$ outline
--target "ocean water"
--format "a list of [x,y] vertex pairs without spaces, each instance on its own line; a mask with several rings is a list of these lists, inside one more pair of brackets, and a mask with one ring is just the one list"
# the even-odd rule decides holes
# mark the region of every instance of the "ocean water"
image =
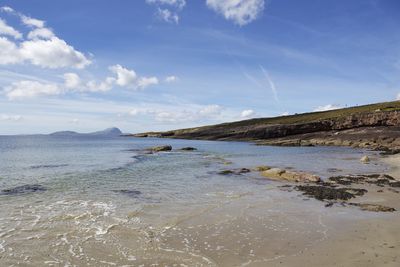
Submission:
[[[285,192],[279,189],[280,183],[269,181],[255,173],[225,176],[216,174],[221,170],[266,165],[312,172],[325,177],[332,175],[328,169],[336,169],[336,174],[374,173],[386,171],[386,166],[374,161],[369,164],[361,164],[359,160],[364,154],[375,154],[369,151],[335,147],[276,147],[256,146],[250,143],[238,142],[197,141],[122,137],[115,138],[28,136],[0,136],[0,266],[181,266],[260,266],[280,255],[278,251],[265,251],[266,242],[280,244],[282,235],[289,235],[293,243],[301,247],[312,245],[327,238],[321,218],[348,215],[349,211],[339,208],[328,215],[322,204],[315,201],[305,201],[297,192]],[[169,143],[175,149],[171,152],[148,154],[142,153],[143,148]],[[196,147],[198,151],[186,152],[177,150],[186,146]],[[352,216],[365,216],[352,209]]]

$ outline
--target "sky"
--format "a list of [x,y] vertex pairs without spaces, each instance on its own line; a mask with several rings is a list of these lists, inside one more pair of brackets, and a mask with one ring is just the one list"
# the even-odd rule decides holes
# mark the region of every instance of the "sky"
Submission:
[[400,99],[400,0],[133,0],[70,0],[66,1],[40,0],[0,0],[0,134],[17,134],[48,133],[61,130],[88,132],[116,126],[125,132],[155,131],[190,127],[260,117],[278,116]]

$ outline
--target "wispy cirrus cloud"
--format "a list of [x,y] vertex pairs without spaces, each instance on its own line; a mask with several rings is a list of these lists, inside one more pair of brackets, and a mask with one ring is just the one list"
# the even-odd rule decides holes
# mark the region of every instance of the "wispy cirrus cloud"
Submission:
[[264,69],[264,67],[260,66],[261,70],[265,77],[268,83],[273,95],[276,102],[279,102],[278,95],[278,93],[274,82],[269,74],[267,70]]
[[[261,74],[262,74],[264,79],[260,78],[257,78],[246,71],[244,70],[242,66],[240,66],[242,73],[246,78],[248,80],[255,85],[263,89],[270,89],[272,94],[275,101],[275,102],[279,103],[278,92],[275,83],[272,79],[269,73],[264,67],[260,65]],[[265,79],[267,81],[262,81]]]

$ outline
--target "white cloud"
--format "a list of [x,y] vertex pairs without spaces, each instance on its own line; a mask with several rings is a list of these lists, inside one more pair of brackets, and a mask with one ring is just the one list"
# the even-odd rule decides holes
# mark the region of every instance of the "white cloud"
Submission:
[[0,10],[4,12],[11,13],[15,12],[11,7],[7,6],[4,6],[0,8]]
[[126,113],[125,114],[131,117],[136,117],[140,118],[143,116],[148,116],[158,122],[169,123],[197,122],[205,120],[214,119],[218,119],[222,112],[223,108],[218,105],[209,105],[203,106],[192,105],[183,107],[174,108],[176,107],[148,108],[135,108]]
[[178,77],[171,75],[173,76],[168,76],[165,78],[165,82],[168,83],[172,83],[178,81],[179,79]]
[[136,75],[135,71],[125,68],[120,65],[113,65],[115,66],[110,66],[109,69],[112,72],[117,75],[116,82],[116,84],[122,87],[129,86],[133,84],[134,84],[137,79],[137,75]]
[[206,106],[199,111],[199,114],[202,116],[208,116],[206,117],[212,116],[216,116],[220,114],[221,114],[222,108],[221,106],[217,105],[210,105]]
[[8,39],[0,36],[0,64],[4,65],[9,64],[14,64],[18,63],[22,61],[18,48],[15,44]]
[[145,88],[151,85],[157,85],[159,83],[158,78],[154,77],[142,77],[138,79],[137,87],[141,89]]
[[5,92],[7,97],[11,100],[19,99],[24,98],[30,98],[38,96],[42,96],[57,95],[61,94],[64,91],[57,84],[51,83],[43,83],[36,81],[31,81],[25,80],[27,81],[21,81],[12,83],[11,85],[5,88]]
[[[78,51],[72,46],[68,44],[63,40],[54,35],[54,34],[49,28],[44,28],[45,22],[40,20],[25,16],[7,7],[2,7],[2,11],[8,12],[14,14],[19,17],[25,26],[33,27],[34,29],[29,32],[27,39],[17,43],[10,40],[3,36],[0,36],[0,64],[4,65],[11,64],[17,64],[30,63],[34,65],[46,68],[62,68],[71,67],[81,69],[92,63],[83,53]],[[22,39],[22,34],[13,28],[7,25],[4,21],[0,19],[0,35],[8,35],[13,37],[16,39]]]
[[103,81],[98,83],[95,81],[90,81],[86,83],[86,87],[82,88],[81,91],[84,92],[105,92],[111,90],[116,80],[112,77],[108,77]]
[[253,117],[255,115],[255,111],[250,109],[248,110],[243,110],[240,115],[241,118],[245,118],[247,119]]
[[22,34],[18,31],[16,30],[12,27],[8,25],[7,24],[4,20],[0,18],[0,35],[6,35],[11,36],[16,39],[20,39],[22,38]]
[[319,106],[312,111],[316,111],[314,112],[326,111],[333,110],[342,108],[341,106],[329,104],[324,106]]
[[55,36],[53,32],[50,29],[46,28],[37,28],[28,33],[28,38],[31,39],[36,39],[41,38],[46,39],[50,39]]
[[64,84],[66,88],[72,89],[76,89],[80,87],[82,82],[81,81],[80,77],[75,73],[65,73],[63,76],[64,80]]
[[0,114],[0,121],[19,121],[23,119],[24,118],[20,115],[12,115],[4,114]]
[[400,100],[400,93],[399,93],[396,98],[396,100]]
[[286,111],[287,112],[284,112],[280,115],[283,116],[289,116],[290,114],[290,113]]
[[179,16],[175,13],[172,12],[168,9],[162,9],[158,8],[157,12],[157,16],[162,20],[166,21],[164,22],[174,23],[178,24],[179,22]]
[[155,5],[157,8],[156,16],[160,19],[166,22],[170,23],[174,23],[178,24],[179,22],[179,17],[178,13],[183,9],[186,4],[186,0],[146,0],[146,3]]
[[45,24],[45,22],[41,20],[33,18],[23,15],[21,15],[21,19],[23,23],[24,24],[28,26],[40,28],[43,28]]
[[21,55],[22,59],[29,61],[34,65],[50,68],[56,68],[73,67],[81,69],[92,63],[80,52],[75,50],[72,46],[68,45],[65,41],[57,37],[53,37],[48,40],[43,40],[39,39],[22,42],[19,51]]
[[155,77],[139,77],[134,70],[130,70],[121,66],[122,65],[116,65],[109,67],[110,71],[117,75],[115,82],[118,86],[134,89],[143,89],[151,85],[152,85],[158,84],[158,79]]
[[207,6],[216,12],[224,16],[226,20],[230,20],[239,25],[242,26],[247,24],[258,18],[262,11],[264,10],[265,2],[264,0],[207,0],[206,2]]

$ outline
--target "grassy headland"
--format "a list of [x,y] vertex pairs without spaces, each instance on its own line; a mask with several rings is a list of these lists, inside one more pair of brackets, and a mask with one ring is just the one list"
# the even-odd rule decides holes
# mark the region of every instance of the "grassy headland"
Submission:
[[191,128],[174,130],[163,132],[151,132],[136,134],[133,136],[142,137],[162,137],[188,139],[219,140],[243,140],[256,141],[260,144],[271,145],[340,145],[360,147],[366,147],[385,150],[392,149],[400,149],[400,101],[394,101],[346,108],[320,112],[314,112],[268,118],[258,118],[214,125]]

